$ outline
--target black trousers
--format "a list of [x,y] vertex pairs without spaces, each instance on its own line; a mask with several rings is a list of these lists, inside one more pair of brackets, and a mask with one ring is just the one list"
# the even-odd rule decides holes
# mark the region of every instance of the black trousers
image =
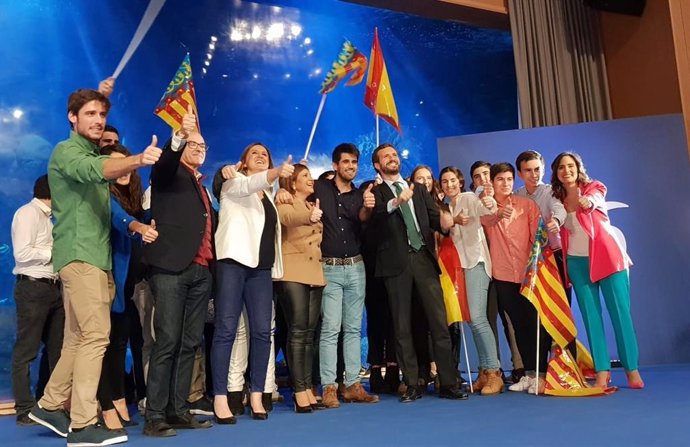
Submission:
[[[367,268],[365,301],[367,324],[368,352],[368,363],[373,366],[384,366],[388,363],[396,363],[395,338],[393,325],[390,308],[388,304],[386,290],[384,282],[381,278],[374,277],[373,273]],[[374,265],[373,261],[371,261],[368,265]]]
[[414,345],[411,327],[412,309],[412,296],[416,295],[424,310],[432,339],[433,349],[441,386],[452,386],[456,384],[457,378],[457,373],[452,361],[451,342],[447,326],[446,314],[442,291],[438,274],[435,268],[433,259],[427,251],[423,250],[419,252],[410,252],[404,269],[399,275],[384,278],[397,340],[396,345],[399,363],[408,386],[417,386],[419,375],[417,355]]
[[287,346],[287,357],[294,390],[299,393],[311,388],[313,384],[312,373],[314,354],[314,340],[315,330],[318,323],[321,310],[321,300],[324,287],[313,287],[300,283],[284,281],[280,283],[281,291],[279,297],[288,327]]
[[[498,298],[499,312],[507,312],[514,329],[517,346],[526,371],[535,371],[537,364],[537,355],[536,344],[537,340],[536,329],[538,316],[536,310],[530,301],[520,294],[521,283],[517,283],[498,280],[494,280]],[[545,373],[548,360],[548,355],[552,340],[541,324],[539,330],[540,343],[539,356],[539,371]]]
[[17,414],[27,413],[35,403],[34,397],[31,391],[30,374],[30,364],[37,356],[42,342],[45,347],[43,356],[47,355],[49,370],[53,370],[59,358],[63,340],[65,314],[61,292],[58,285],[24,279],[17,279],[14,290],[14,297],[16,305],[17,327],[16,340],[12,357],[12,388],[15,401],[15,407]]
[[130,320],[127,312],[119,313],[111,312],[110,317],[111,323],[110,342],[104,354],[100,380],[98,388],[97,395],[102,410],[110,410],[114,409],[113,401],[125,398],[125,389],[124,385],[125,373],[125,358],[130,332]]

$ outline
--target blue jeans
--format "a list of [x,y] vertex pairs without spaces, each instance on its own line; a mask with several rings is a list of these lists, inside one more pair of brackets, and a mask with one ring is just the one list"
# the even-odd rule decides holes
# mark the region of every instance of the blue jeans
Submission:
[[343,350],[345,366],[345,372],[344,385],[349,386],[359,381],[359,373],[361,366],[361,330],[365,293],[365,269],[363,261],[353,265],[335,266],[323,265],[324,273],[327,284],[324,288],[321,307],[322,320],[320,346],[319,344],[321,384],[325,385],[336,384],[337,347],[338,337],[342,326],[343,334]]
[[500,366],[497,353],[495,338],[487,317],[487,301],[490,278],[486,273],[484,263],[480,262],[474,268],[464,269],[468,302],[471,320],[470,325],[475,343],[478,353],[480,368],[491,369],[498,369]]
[[273,285],[270,269],[256,269],[235,263],[217,262],[216,267],[215,326],[213,342],[211,350],[211,367],[213,379],[213,395],[225,395],[227,391],[229,367],[233,344],[235,340],[240,316],[244,304],[247,312],[250,340],[250,350],[251,392],[264,392],[266,375],[271,349],[271,334],[273,301]]
[[178,274],[154,268],[148,281],[153,293],[155,310],[153,320],[155,339],[152,347],[148,370],[146,419],[150,421],[175,415],[180,416],[185,414],[188,410],[186,401],[190,390],[195,353],[202,340],[205,319],[212,288],[212,275],[207,267],[193,263]]

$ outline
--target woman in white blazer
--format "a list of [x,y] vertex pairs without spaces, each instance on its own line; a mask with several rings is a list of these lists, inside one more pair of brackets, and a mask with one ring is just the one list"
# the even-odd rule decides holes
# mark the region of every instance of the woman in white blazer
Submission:
[[498,358],[495,338],[487,318],[487,300],[489,284],[491,279],[491,261],[487,241],[480,220],[480,216],[495,214],[497,209],[495,200],[489,196],[481,198],[471,192],[464,192],[464,176],[458,168],[449,166],[441,170],[439,183],[454,217],[455,225],[450,231],[464,270],[468,304],[471,318],[470,325],[478,352],[480,371],[478,380],[473,383],[473,389],[484,395],[500,394],[503,390],[502,375]]
[[277,211],[272,199],[271,186],[278,177],[289,177],[295,168],[288,162],[274,169],[269,150],[261,143],[252,143],[243,151],[240,162],[234,166],[226,166],[222,170],[224,180],[219,195],[220,210],[218,227],[215,236],[216,260],[215,329],[211,354],[215,418],[219,424],[232,424],[236,421],[229,407],[227,397],[227,381],[230,357],[242,308],[246,307],[250,336],[250,367],[251,371],[250,398],[251,414],[253,419],[266,420],[268,415],[262,404],[262,394],[266,380],[266,372],[270,354],[273,287],[272,280],[282,277],[281,234]]

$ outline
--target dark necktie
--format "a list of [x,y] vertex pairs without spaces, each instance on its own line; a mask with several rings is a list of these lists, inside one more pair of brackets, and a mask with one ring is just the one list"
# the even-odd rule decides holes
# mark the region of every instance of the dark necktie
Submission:
[[[419,250],[424,245],[421,237],[416,227],[409,203],[405,202],[399,205],[404,221],[410,246],[415,250]],[[401,194],[403,189],[399,182],[395,182],[394,187],[398,196]]]

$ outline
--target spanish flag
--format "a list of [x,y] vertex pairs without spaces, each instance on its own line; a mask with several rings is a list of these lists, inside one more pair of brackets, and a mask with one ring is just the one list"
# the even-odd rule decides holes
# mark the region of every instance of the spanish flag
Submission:
[[440,244],[439,242],[438,260],[441,271],[440,280],[443,292],[444,302],[446,308],[447,320],[448,325],[458,322],[470,321],[470,314],[467,299],[465,279],[464,273],[458,253],[454,243],[450,237],[442,237]]
[[180,129],[182,125],[182,118],[187,112],[188,105],[191,105],[194,112],[198,117],[196,102],[194,84],[192,77],[192,73],[189,53],[187,53],[169,85],[163,95],[158,105],[154,110],[154,114],[158,116],[176,131]]
[[401,131],[396,107],[383,55],[378,38],[378,31],[375,27],[375,34],[369,61],[369,65],[364,100],[364,104],[376,114],[391,125],[399,132]]

